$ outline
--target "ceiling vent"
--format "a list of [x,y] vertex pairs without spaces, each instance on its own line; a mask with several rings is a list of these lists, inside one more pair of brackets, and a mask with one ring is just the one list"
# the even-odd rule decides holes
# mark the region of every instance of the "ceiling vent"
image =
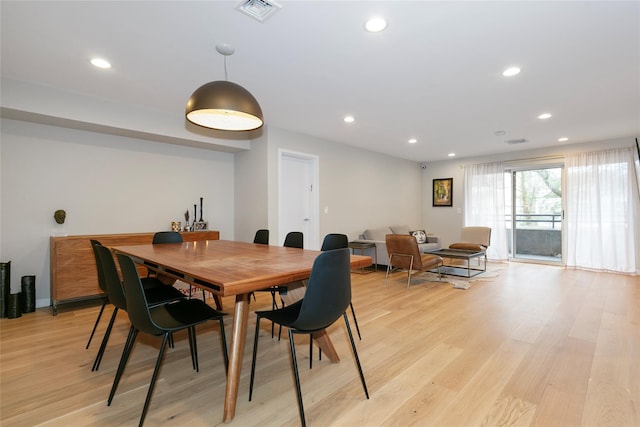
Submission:
[[274,1],[268,0],[244,0],[237,4],[235,8],[245,14],[261,22],[264,22],[282,7],[282,6]]
[[505,142],[508,144],[512,145],[525,143],[528,141],[524,138],[520,138],[518,139],[514,139],[506,140]]

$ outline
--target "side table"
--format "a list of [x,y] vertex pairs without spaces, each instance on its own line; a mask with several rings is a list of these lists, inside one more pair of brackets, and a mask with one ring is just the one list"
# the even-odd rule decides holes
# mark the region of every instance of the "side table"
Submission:
[[352,270],[352,272],[361,274],[365,274],[377,271],[377,248],[375,244],[368,242],[353,241],[348,243],[348,246],[351,250],[355,256],[356,249],[360,251],[360,255],[366,256],[365,254],[365,250],[373,248],[374,250],[374,260],[372,268],[361,268],[356,270]]

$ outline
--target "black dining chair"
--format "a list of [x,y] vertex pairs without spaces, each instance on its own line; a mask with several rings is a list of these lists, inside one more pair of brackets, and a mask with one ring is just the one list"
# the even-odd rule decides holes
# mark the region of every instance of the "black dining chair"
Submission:
[[[348,238],[345,234],[331,233],[326,235],[324,239],[321,247],[321,251],[325,251],[337,249],[348,248]],[[350,302],[350,307],[356,328],[359,339],[361,340],[361,336],[360,332],[359,327],[355,313],[352,302]]]
[[[108,342],[112,328],[119,310],[127,310],[125,297],[122,288],[122,284],[111,251],[98,242],[92,245],[96,259],[100,266],[99,272],[101,272],[107,293],[108,301],[114,305],[114,310],[92,367],[92,371],[98,370]],[[181,292],[174,288],[163,284],[154,278],[146,278],[142,283],[148,303],[152,306],[182,300],[186,298]]]
[[294,341],[294,334],[308,334],[312,340],[314,333],[319,332],[330,326],[341,316],[344,320],[365,395],[369,399],[366,383],[349,323],[346,311],[351,299],[350,254],[348,249],[337,249],[321,253],[315,260],[304,297],[299,301],[283,308],[267,311],[256,311],[257,316],[250,381],[249,402],[252,398],[260,325],[260,319],[265,318],[288,328],[292,365],[295,381],[299,410],[302,426],[306,426]]
[[93,245],[102,245],[99,241],[91,239],[90,242],[92,249],[94,252],[94,256],[96,263],[97,276],[98,280],[98,285],[100,289],[103,294],[101,307],[91,332],[90,336],[86,345],[85,349],[88,349],[91,343],[97,327],[106,306],[109,301],[108,299],[105,281],[101,263],[98,258],[97,255],[93,249]]
[[127,311],[131,326],[109,397],[107,406],[110,406],[139,332],[162,337],[162,341],[139,423],[142,427],[148,409],[159,371],[169,338],[172,333],[187,329],[188,333],[193,369],[199,372],[195,326],[210,320],[217,320],[219,323],[225,372],[228,368],[228,356],[223,318],[224,314],[214,309],[202,301],[195,299],[183,300],[150,308],[134,262],[131,257],[118,253],[117,256],[123,276]]
[[269,244],[269,230],[267,229],[260,229],[256,231],[254,238],[253,243],[267,245]]
[[289,232],[285,237],[283,245],[285,247],[296,248],[303,249],[304,243],[303,233],[295,231],[293,232]]
[[[288,247],[292,248],[303,249],[303,232],[289,232],[285,237],[283,247]],[[276,294],[286,294],[288,287],[280,285],[278,286],[273,286],[267,289],[257,291],[260,292],[270,292],[272,299],[272,309],[276,309],[278,305],[276,298]],[[274,336],[274,325],[272,322],[272,339]],[[281,328],[279,328],[278,338],[280,341],[281,335]],[[281,299],[282,306],[284,307],[284,303]]]

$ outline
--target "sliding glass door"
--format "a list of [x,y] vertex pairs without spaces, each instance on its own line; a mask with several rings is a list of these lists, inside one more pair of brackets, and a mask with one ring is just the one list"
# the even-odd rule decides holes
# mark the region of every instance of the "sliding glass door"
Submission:
[[510,243],[509,248],[511,259],[533,260],[547,262],[561,262],[563,249],[562,226],[563,215],[562,192],[562,166],[557,166],[543,168],[510,170],[505,172],[506,196],[506,219]]

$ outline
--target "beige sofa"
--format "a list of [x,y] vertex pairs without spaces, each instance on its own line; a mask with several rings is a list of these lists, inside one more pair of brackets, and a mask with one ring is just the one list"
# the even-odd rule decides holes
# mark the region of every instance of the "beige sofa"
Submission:
[[[368,229],[363,232],[356,241],[374,243],[376,247],[377,255],[377,264],[386,266],[388,263],[388,254],[385,239],[386,234],[412,234],[411,231],[418,235],[418,245],[420,252],[426,252],[441,249],[441,242],[439,237],[427,234],[422,228],[411,228],[405,224],[401,226],[384,227],[373,229]],[[365,255],[372,257],[375,263],[374,252],[372,249],[365,251]],[[424,243],[420,243],[422,238],[425,239]]]

